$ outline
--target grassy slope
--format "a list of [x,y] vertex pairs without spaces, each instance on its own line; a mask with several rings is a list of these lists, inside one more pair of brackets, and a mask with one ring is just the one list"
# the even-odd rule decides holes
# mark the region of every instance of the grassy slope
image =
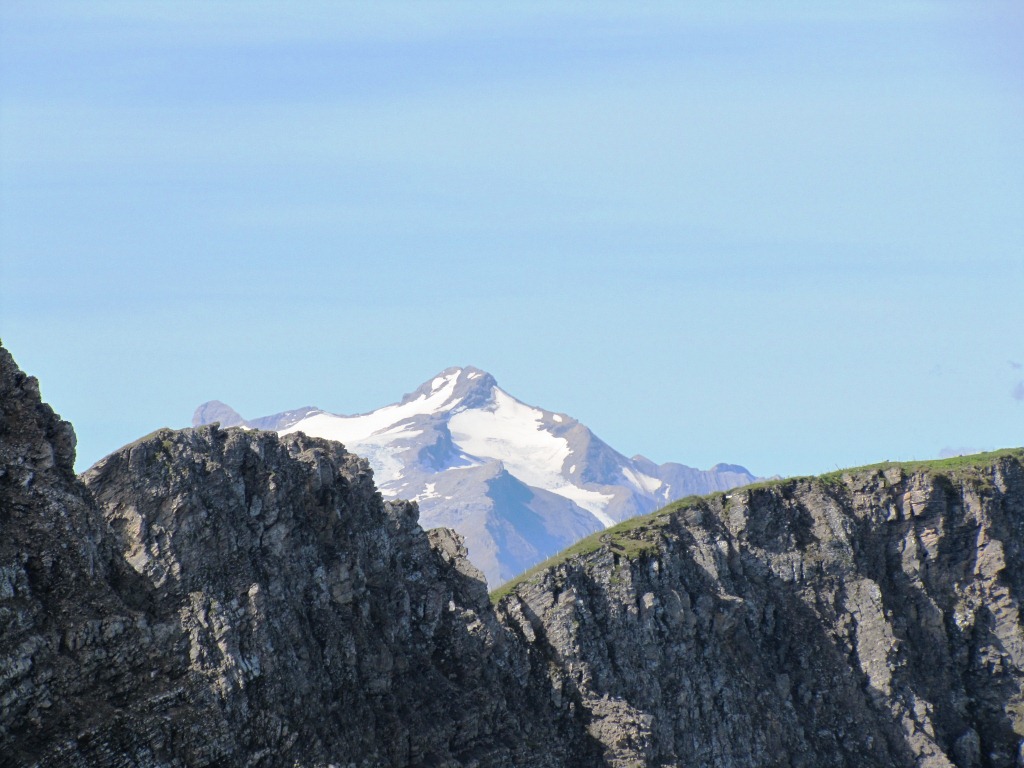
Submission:
[[[699,505],[710,499],[721,498],[725,493],[718,492],[705,496],[688,496],[650,514],[629,519],[613,527],[589,536],[497,588],[490,595],[492,603],[496,603],[520,585],[565,561],[588,554],[604,546],[609,546],[623,556],[634,558],[656,546],[655,542],[644,538],[643,533],[666,522],[669,516],[684,509]],[[975,469],[990,465],[1002,457],[1012,456],[1024,461],[1024,448],[1015,448],[929,461],[897,462],[885,462],[837,471],[816,477],[797,477],[764,481],[730,490],[729,494],[740,491],[782,486],[789,483],[817,480],[829,484],[840,482],[844,475],[884,471],[899,468],[906,473],[929,472],[939,474]]]

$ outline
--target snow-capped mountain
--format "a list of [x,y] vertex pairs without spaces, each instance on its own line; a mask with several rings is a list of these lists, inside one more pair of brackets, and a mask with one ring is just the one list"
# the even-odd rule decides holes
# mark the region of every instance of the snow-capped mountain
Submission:
[[638,514],[645,514],[683,496],[728,489],[756,479],[742,466],[719,464],[704,472],[676,463],[658,465],[639,455],[629,459],[608,446],[582,424],[567,415],[526,405],[500,388],[490,374],[472,367],[448,368],[397,403],[362,415],[343,416],[308,407],[248,421],[222,402],[211,401],[197,408],[193,425],[213,423],[279,431],[282,435],[297,431],[342,442],[350,451],[368,458],[384,498],[407,498],[419,502],[422,527],[449,526],[464,535],[471,559],[485,573],[492,588],[587,535]]

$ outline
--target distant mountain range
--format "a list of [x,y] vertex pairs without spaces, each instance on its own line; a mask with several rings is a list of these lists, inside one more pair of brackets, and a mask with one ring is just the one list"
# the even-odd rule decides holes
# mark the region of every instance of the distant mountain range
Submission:
[[193,426],[210,424],[276,431],[281,434],[300,432],[337,441],[369,460],[384,499],[411,499],[419,503],[423,528],[452,527],[465,537],[470,558],[486,575],[492,589],[589,534],[639,514],[646,514],[684,496],[729,489],[757,479],[741,465],[718,464],[706,471],[675,463],[656,464],[642,456],[627,458],[599,439],[589,428],[569,416],[524,404],[500,388],[492,375],[473,367],[453,367],[445,370],[396,403],[362,415],[344,416],[309,407],[247,420],[223,402],[209,401],[195,410]]

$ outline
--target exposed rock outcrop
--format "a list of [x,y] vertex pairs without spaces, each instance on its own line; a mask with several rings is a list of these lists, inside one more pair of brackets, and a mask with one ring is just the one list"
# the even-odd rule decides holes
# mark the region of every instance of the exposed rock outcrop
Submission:
[[591,714],[590,732],[602,742],[611,765],[818,766],[1021,766],[1024,729],[1024,638],[1020,612],[1024,535],[1024,452],[1018,451],[963,469],[906,471],[898,465],[823,479],[795,480],[709,497],[657,515],[595,541],[595,550],[546,570],[516,587],[500,604],[500,614],[534,650],[532,658],[552,671],[552,688],[571,692]]
[[382,503],[365,461],[322,439],[210,427],[181,431],[161,430],[105,458],[78,480],[72,475],[73,432],[38,399],[38,386],[0,349],[3,410],[0,506],[0,764],[24,766],[383,765],[563,765],[571,754],[599,754],[592,739],[551,703],[533,701],[526,647],[514,644],[496,619],[480,573],[467,561],[461,539],[449,530],[421,531],[410,502]]
[[1024,572],[1024,450],[918,467],[887,466],[823,478],[782,481],[688,501],[598,534],[508,589],[493,607],[457,533],[420,529],[413,504],[381,501],[366,462],[325,439],[214,427],[156,432],[106,458],[78,479],[73,475],[74,433],[40,400],[37,386],[0,347],[0,766],[597,766],[1014,766],[1024,764],[1024,632],[1019,603]]

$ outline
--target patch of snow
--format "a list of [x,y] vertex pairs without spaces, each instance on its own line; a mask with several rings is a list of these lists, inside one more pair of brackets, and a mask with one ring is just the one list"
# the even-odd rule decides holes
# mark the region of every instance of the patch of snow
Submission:
[[468,380],[472,380],[477,378],[481,376],[482,375],[478,372],[473,372],[469,374],[468,373],[467,378]]
[[422,501],[435,498],[439,498],[441,495],[436,493],[436,483],[427,483],[423,492],[414,496],[412,500],[417,501]]
[[402,476],[404,465],[398,455],[401,447],[392,445],[389,441],[373,442],[369,440],[345,446],[353,453],[367,459],[373,471],[375,482],[381,490],[397,482]]
[[471,409],[452,414],[448,424],[453,440],[464,452],[501,461],[509,472],[524,482],[537,487],[548,488],[562,484],[558,480],[559,470],[569,453],[568,441],[542,429],[543,412],[519,402],[499,388],[495,390],[493,404],[484,409]]
[[628,467],[623,467],[622,473],[626,480],[638,489],[650,493],[654,493],[662,486],[663,482],[656,478],[651,477],[643,473],[635,472]]
[[370,436],[367,440],[374,441],[387,437],[391,440],[395,440],[399,438],[412,438],[422,434],[423,430],[408,429],[408,425],[400,423],[390,428],[378,432]]
[[569,474],[571,474],[575,473],[577,467],[574,463],[569,469]]
[[563,419],[561,415],[557,414],[553,414],[552,417],[553,421],[560,423],[564,420]]
[[435,414],[450,410],[458,403],[453,397],[458,373],[438,377],[432,382],[433,390],[429,395],[423,395],[407,403],[387,406],[367,414],[356,416],[339,416],[322,412],[310,415],[279,432],[283,435],[300,431],[312,436],[339,441],[354,452],[359,453],[354,446],[372,436],[394,427],[400,422],[418,415]]
[[[383,493],[385,488],[393,486],[402,476],[406,464],[399,455],[409,447],[403,441],[422,435],[422,430],[405,429],[401,424],[392,428],[361,439],[344,441],[345,446],[350,452],[367,459],[373,471],[375,482]],[[310,432],[306,433],[315,436],[324,436]]]
[[609,527],[615,523],[604,511],[613,497],[566,483],[560,471],[570,453],[568,441],[543,430],[544,413],[520,402],[496,387],[493,404],[484,409],[472,409],[453,413],[448,424],[453,440],[461,450],[479,457],[486,457],[500,461],[508,472],[527,485],[548,490],[571,500],[594,515],[604,526]]
[[579,506],[592,514],[607,528],[611,527],[617,523],[604,512],[610,502],[614,497],[610,494],[604,494],[570,484],[548,489],[555,493],[573,501]]

